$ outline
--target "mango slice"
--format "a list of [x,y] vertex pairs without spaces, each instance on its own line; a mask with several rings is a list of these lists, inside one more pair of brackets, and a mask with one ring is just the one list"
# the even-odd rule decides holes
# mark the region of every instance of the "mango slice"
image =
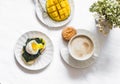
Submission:
[[70,10],[70,5],[68,1],[69,0],[47,0],[46,4],[46,8],[47,12],[51,19],[53,19],[55,21],[62,21],[66,19],[70,16],[71,8]]

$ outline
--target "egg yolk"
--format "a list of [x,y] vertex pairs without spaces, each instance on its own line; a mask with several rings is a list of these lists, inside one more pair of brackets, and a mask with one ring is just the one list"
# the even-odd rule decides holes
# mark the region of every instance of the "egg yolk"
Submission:
[[35,51],[37,51],[37,45],[34,41],[32,44],[32,49]]
[[40,44],[36,44],[34,41],[32,44],[32,48],[35,52],[36,51],[40,49],[43,49],[44,47],[44,45]]

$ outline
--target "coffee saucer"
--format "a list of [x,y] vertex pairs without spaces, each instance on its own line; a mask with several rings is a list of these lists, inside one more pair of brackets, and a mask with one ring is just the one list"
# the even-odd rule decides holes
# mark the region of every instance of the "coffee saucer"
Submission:
[[90,56],[92,57],[87,60],[83,61],[78,61],[74,59],[70,56],[70,54],[68,50],[68,43],[66,42],[61,38],[61,43],[60,52],[61,56],[66,63],[71,66],[75,68],[84,68],[88,67],[94,63],[95,63],[96,60],[99,56],[100,46],[99,48],[99,43],[96,37],[94,36],[96,35],[94,35],[90,32],[86,30],[78,29],[77,32],[77,34],[82,34],[83,35],[84,34],[89,36],[93,38],[95,43],[94,46],[95,44],[95,52],[94,50],[95,55],[94,56]]

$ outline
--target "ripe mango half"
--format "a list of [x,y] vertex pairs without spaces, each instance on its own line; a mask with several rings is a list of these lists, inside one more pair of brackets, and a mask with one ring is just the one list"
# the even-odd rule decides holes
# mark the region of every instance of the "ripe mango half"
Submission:
[[46,8],[47,12],[51,19],[55,20],[53,21],[58,21],[59,22],[64,20],[68,18],[70,15],[71,10],[70,5],[68,0],[47,0],[46,4]]

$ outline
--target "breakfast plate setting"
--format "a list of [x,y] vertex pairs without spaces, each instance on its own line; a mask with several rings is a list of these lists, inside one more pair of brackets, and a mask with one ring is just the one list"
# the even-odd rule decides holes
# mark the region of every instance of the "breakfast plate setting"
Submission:
[[31,31],[29,32],[28,32],[22,35],[18,40],[15,46],[14,52],[15,56],[15,58],[20,65],[25,68],[29,70],[39,70],[44,68],[48,66],[51,62],[53,58],[53,45],[51,39],[45,34],[41,32],[37,31]]
[[[76,35],[72,37],[70,41],[69,42],[67,41],[63,38],[61,38],[61,42],[60,53],[63,60],[69,65],[75,68],[84,68],[88,67],[95,62],[99,55],[99,50],[100,52],[99,45],[97,38],[90,32],[86,30],[81,29],[77,29],[76,31]],[[92,39],[94,46],[92,45],[94,49],[91,51],[89,52],[92,52],[88,55],[86,54],[85,53],[87,48],[87,51],[88,50],[87,46],[92,47],[90,46],[91,44],[89,43],[89,39],[87,42],[87,39],[83,37],[83,35],[86,36],[87,36],[91,39]],[[77,59],[75,56],[76,55],[81,55],[81,54],[81,52],[83,52],[82,54],[85,54],[82,59],[82,56],[78,57]],[[70,45],[73,45],[73,49],[70,50]],[[73,51],[76,53],[73,54],[72,55],[71,50]],[[64,34],[64,29],[62,33]],[[82,49],[82,50],[80,49],[81,47]],[[73,44],[72,42],[73,39]],[[74,51],[77,51],[78,52],[76,52]],[[80,37],[81,35],[82,37]],[[76,38],[76,42],[75,40]],[[88,46],[87,44],[88,42]],[[83,45],[84,43],[85,45]],[[84,48],[85,46],[86,48]],[[91,48],[89,49],[91,50]],[[78,51],[76,50],[80,50]],[[79,37],[81,38],[78,38]],[[86,41],[86,44],[85,43]]]
[[120,41],[120,0],[0,0],[0,40],[1,38],[0,45],[0,69],[1,67],[0,74],[0,84],[35,84],[39,83],[46,84],[58,84],[62,83],[69,84],[105,84],[120,84]]
[[[62,35],[61,42],[60,50],[60,54],[64,61],[69,65],[75,68],[84,68],[88,67],[95,62],[99,55],[100,47],[99,48],[99,43],[96,37],[90,32],[86,30],[80,29],[76,29],[73,27],[68,26],[68,27],[63,28],[61,35]],[[54,51],[53,49],[53,45],[51,39],[45,34],[39,31],[29,31],[31,32],[27,32],[20,37],[17,42],[14,50],[15,58],[20,65],[25,68],[29,70],[38,70],[42,69],[46,67],[51,63],[53,56]],[[36,15],[41,22],[45,25],[50,28],[56,27],[57,28],[64,26],[71,21],[74,11],[74,5],[73,0],[35,0],[35,7]]]
[[71,21],[74,11],[74,5],[73,0],[35,0],[36,6],[35,4],[36,14],[37,18],[45,25],[51,28],[52,27],[57,27],[55,28],[61,27],[67,24]]

